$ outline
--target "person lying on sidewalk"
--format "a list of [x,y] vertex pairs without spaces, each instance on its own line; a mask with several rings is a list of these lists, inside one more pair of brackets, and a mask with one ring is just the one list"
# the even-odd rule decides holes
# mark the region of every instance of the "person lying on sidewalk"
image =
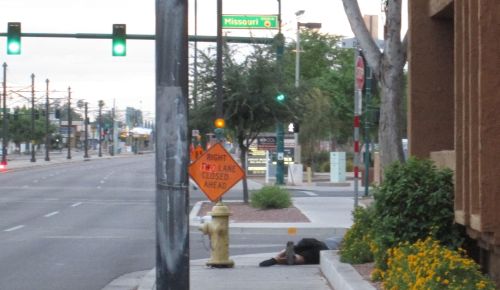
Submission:
[[266,267],[271,266],[277,264],[289,265],[312,264],[319,264],[320,254],[320,250],[329,250],[325,243],[313,238],[304,238],[299,241],[295,247],[292,241],[287,242],[286,248],[281,251],[274,257],[270,259],[262,261],[259,265],[261,267]]

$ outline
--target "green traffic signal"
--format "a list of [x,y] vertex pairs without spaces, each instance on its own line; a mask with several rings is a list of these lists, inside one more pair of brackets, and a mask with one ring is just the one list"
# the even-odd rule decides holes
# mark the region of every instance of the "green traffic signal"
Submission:
[[279,93],[275,98],[277,102],[282,103],[284,102],[286,98],[284,94],[283,93]]
[[19,22],[10,22],[8,23],[7,36],[7,54],[10,55],[19,55],[21,52],[21,23]]
[[126,24],[113,24],[113,28],[112,49],[112,55],[115,56],[126,56]]

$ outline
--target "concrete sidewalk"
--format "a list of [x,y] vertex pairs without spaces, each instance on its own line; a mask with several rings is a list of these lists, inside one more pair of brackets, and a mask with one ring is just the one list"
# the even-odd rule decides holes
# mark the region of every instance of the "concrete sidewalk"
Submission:
[[[263,268],[258,267],[258,263],[277,254],[271,253],[255,254],[231,257],[235,262],[235,267],[231,269],[214,269],[205,266],[206,259],[191,261],[190,272],[190,288],[208,290],[224,289],[295,290],[311,289],[358,290],[372,290],[376,289],[363,279],[351,265],[340,263],[337,251],[322,251],[320,265],[302,265],[288,266],[278,265]],[[320,233],[329,235],[333,237],[341,237],[352,224],[352,212],[355,200],[351,197],[324,197],[312,196],[293,199],[294,204],[312,222],[308,223],[230,223],[230,232],[249,233],[275,233],[281,231],[287,234],[288,228],[293,227],[297,229],[297,234],[314,236]],[[351,180],[348,185],[331,187],[311,185],[294,186],[289,188],[308,191],[314,190],[327,191],[352,191],[354,187]],[[144,276],[139,285],[139,290],[155,290],[156,269],[152,269]],[[196,230],[200,224],[200,219],[196,217],[201,204],[201,201],[193,209],[190,215],[190,230]],[[248,179],[249,189],[259,189],[262,185],[261,180]],[[132,288],[111,288],[112,283],[104,290],[123,289],[134,289]],[[119,279],[114,281],[118,283]]]

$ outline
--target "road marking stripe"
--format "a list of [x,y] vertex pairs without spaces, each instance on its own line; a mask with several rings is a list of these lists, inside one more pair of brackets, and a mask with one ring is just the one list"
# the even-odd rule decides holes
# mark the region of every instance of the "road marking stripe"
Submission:
[[309,196],[318,196],[318,194],[308,191],[300,191],[302,192]]
[[253,244],[243,244],[233,245],[229,245],[229,248],[235,249],[242,248],[244,249],[249,248],[266,248],[279,247],[283,247],[283,244],[281,243],[279,244],[263,244],[259,245]]
[[81,205],[82,203],[83,202],[78,202],[76,203],[71,205],[71,207],[77,207]]
[[9,232],[17,230],[22,228],[26,226],[22,225],[18,225],[20,226],[17,226],[4,230],[4,232]]
[[59,214],[59,211],[55,211],[53,212],[52,212],[48,214],[47,213],[44,217],[48,218],[49,217]]

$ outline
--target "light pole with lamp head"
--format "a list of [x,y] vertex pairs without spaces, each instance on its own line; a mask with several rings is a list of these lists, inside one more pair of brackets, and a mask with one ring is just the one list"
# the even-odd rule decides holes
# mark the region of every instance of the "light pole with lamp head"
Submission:
[[[297,20],[297,26],[296,47],[296,51],[295,74],[295,88],[298,89],[300,85],[300,54],[301,50],[300,45],[300,28],[303,27],[310,29],[320,29],[322,25],[321,23],[312,23],[314,22],[302,23]],[[299,143],[298,138],[298,133],[294,133],[295,148],[294,155],[294,163],[299,164],[301,163],[301,155]],[[297,18],[305,13],[305,10],[300,10],[294,13],[297,17]]]

